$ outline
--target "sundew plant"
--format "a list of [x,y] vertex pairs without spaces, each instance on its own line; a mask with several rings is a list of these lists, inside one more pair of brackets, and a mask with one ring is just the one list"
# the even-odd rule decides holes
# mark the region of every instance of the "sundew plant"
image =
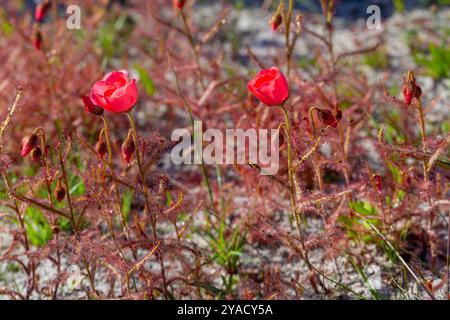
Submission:
[[436,3],[414,7],[397,0],[390,8],[368,7],[364,1],[312,1],[272,0],[264,1],[138,0],[28,1],[2,1],[0,17],[0,299],[226,299],[267,300],[334,299],[449,299],[450,159],[449,6]]

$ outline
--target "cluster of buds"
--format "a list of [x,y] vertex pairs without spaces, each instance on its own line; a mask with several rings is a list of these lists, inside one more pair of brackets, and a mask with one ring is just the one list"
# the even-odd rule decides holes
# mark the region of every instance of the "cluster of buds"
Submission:
[[405,102],[407,106],[411,105],[412,101],[413,98],[420,99],[422,92],[421,87],[417,84],[414,75],[413,71],[409,71],[402,87],[402,92],[404,96]]
[[54,193],[55,197],[58,202],[60,202],[64,199],[66,195],[66,191],[64,187],[62,186],[61,181],[62,178],[60,177],[58,180]]
[[176,9],[182,10],[187,1],[188,0],[173,0],[173,8]]
[[277,10],[270,20],[269,22],[271,26],[272,30],[274,30],[274,31],[281,25],[283,21],[283,17],[282,14],[284,9],[284,5],[281,1],[277,9]]
[[44,19],[47,13],[51,7],[51,3],[50,0],[43,0],[36,6],[35,15],[35,20],[39,23],[41,23]]
[[94,104],[89,96],[84,95],[84,96],[81,97],[83,101],[85,109],[88,113],[99,116],[103,115],[104,111],[104,109]]
[[128,133],[127,137],[123,143],[121,147],[121,149],[122,155],[125,161],[129,164],[134,153],[136,148],[134,140],[131,129]]

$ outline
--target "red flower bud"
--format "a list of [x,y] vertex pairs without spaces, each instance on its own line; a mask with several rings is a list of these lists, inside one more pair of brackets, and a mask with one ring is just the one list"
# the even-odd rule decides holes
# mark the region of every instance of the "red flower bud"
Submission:
[[65,188],[62,187],[58,181],[58,184],[55,190],[55,197],[59,203],[60,202],[65,198],[66,193]]
[[335,117],[337,121],[340,121],[342,119],[343,115],[342,111],[339,109],[336,111]]
[[282,21],[282,17],[280,13],[277,13],[271,18],[270,23],[271,26],[274,31],[281,25]]
[[102,159],[107,152],[107,147],[106,143],[102,141],[98,141],[95,147],[96,152],[98,153]]
[[34,132],[32,135],[24,137],[22,140],[22,148],[21,155],[22,157],[26,157],[33,149],[37,147],[38,143],[38,137]]
[[416,84],[416,80],[415,79],[413,71],[409,71],[402,87],[402,92],[404,96],[405,102],[405,103],[408,107],[412,102],[413,97],[414,98],[418,99],[422,96],[422,91],[419,85]]
[[378,192],[381,192],[382,188],[382,179],[380,175],[376,174],[375,174],[371,177],[373,177],[373,181]]
[[326,125],[331,126],[334,128],[336,128],[338,123],[336,119],[333,115],[332,111],[328,109],[323,109],[317,108],[318,117],[320,121]]
[[92,114],[99,116],[103,114],[104,113],[104,109],[94,104],[89,96],[84,95],[80,98],[82,98],[84,105],[86,111]]
[[38,23],[42,22],[51,6],[51,2],[47,0],[44,0],[36,6],[35,14],[35,18]]
[[32,159],[37,162],[39,162],[41,159],[42,155],[42,151],[40,147],[36,147],[32,150],[31,155]]
[[178,9],[182,10],[187,1],[185,0],[173,0],[173,5],[174,9],[175,9],[179,8]]
[[133,154],[134,154],[135,150],[135,145],[134,140],[131,134],[131,132],[129,132],[127,137],[125,141],[123,143],[121,149],[124,160],[129,164]]
[[288,99],[289,95],[289,86],[287,81],[285,77],[281,71],[276,67],[271,67],[273,68],[263,70],[258,73],[248,84],[248,90],[254,94],[260,101],[268,106],[280,106]]
[[35,35],[33,39],[33,44],[36,49],[36,50],[40,50],[42,46],[42,42],[43,38],[42,37],[42,32],[41,34],[40,30],[36,30]]

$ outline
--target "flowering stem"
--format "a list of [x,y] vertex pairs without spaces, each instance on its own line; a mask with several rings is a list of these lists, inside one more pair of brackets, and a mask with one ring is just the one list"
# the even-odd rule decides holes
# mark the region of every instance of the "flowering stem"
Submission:
[[299,218],[296,210],[295,187],[294,175],[292,163],[292,157],[291,134],[291,125],[289,117],[288,112],[282,104],[281,106],[285,119],[285,126],[287,138],[287,146],[288,168],[289,186],[290,194],[290,198],[292,214],[296,222],[299,234],[301,236],[300,223]]
[[[316,147],[314,151],[316,161],[312,162],[316,173],[317,180],[320,192],[321,191],[323,191],[323,184],[320,169],[319,160],[319,155]],[[315,142],[317,137],[316,130],[316,125],[314,117],[314,111],[316,111],[317,113],[318,108],[316,107],[311,107],[309,111],[309,115],[310,121],[312,128],[313,138]]]
[[180,10],[180,14],[182,18],[183,23],[189,43],[192,49],[194,56],[195,61],[197,65],[197,69],[199,74],[200,79],[200,83],[202,87],[202,89],[206,89],[206,88],[203,82],[203,73],[200,64],[200,62],[197,48],[196,47],[193,36],[188,23],[187,18],[183,10]]
[[[66,193],[67,201],[69,207],[70,217],[77,240],[81,240],[79,227],[76,220],[71,199],[69,183],[68,182],[67,172],[65,168],[64,162],[61,151],[58,147],[57,150],[58,155],[64,184],[66,189]],[[96,290],[95,287],[94,276],[91,272],[89,263],[84,254],[82,252],[82,257],[85,269],[87,273],[91,288],[95,294]]]
[[[177,74],[172,64],[172,60],[171,59],[170,54],[168,54],[168,60],[174,75],[177,89],[178,93],[181,98],[186,109],[188,113],[189,118],[193,133],[193,135],[195,134],[194,125],[194,119],[192,109],[189,103],[182,92],[181,89]],[[201,158],[201,171],[203,176],[204,182],[208,192],[211,205],[214,206],[214,198],[212,189],[211,184],[210,184],[206,167],[203,161],[203,157],[199,157]]]
[[[416,100],[418,100],[417,107],[419,122],[420,126],[420,130],[422,146],[422,150],[425,156],[427,151],[426,142],[425,120],[424,115],[422,103],[422,102],[420,98]],[[428,182],[427,161],[424,157],[423,162],[423,172],[425,186]]]
[[[137,132],[135,122],[133,117],[129,111],[127,114],[130,123],[130,127],[132,135],[136,148],[135,152],[142,185],[143,185],[146,204],[146,210],[151,222],[153,236],[155,243],[158,243],[159,241],[157,234],[156,223],[156,214],[151,214],[150,209],[150,204],[149,193],[146,176],[141,157],[139,148]],[[156,255],[158,257],[161,269],[161,275],[163,283],[163,294],[167,299],[167,285],[163,260],[162,254],[158,251]]]
[[287,70],[286,73],[287,77],[289,77],[291,64],[292,48],[293,49],[290,42],[290,28],[292,17],[294,2],[294,0],[289,0],[288,11],[284,18],[285,24],[285,37],[286,45],[285,43],[286,49],[286,66]]
[[5,119],[2,123],[0,127],[0,152],[2,151],[3,145],[3,134],[12,118],[19,103],[23,95],[23,91],[20,87],[19,89],[14,102],[9,109],[9,111]]
[[[108,123],[105,115],[102,115],[102,118],[104,126],[104,135],[107,148],[108,156],[108,164],[112,172],[114,169],[114,167],[112,155],[112,150],[110,138],[110,133]],[[122,225],[127,236],[129,238],[128,230],[124,215],[121,208],[120,201],[121,203],[119,191],[115,181],[113,181],[113,186],[115,190],[116,199],[117,203],[117,208],[120,213]]]

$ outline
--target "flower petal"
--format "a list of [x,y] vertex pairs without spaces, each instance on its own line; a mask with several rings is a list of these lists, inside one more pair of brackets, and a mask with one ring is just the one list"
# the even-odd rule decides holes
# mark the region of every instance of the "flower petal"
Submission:
[[127,84],[127,85],[120,88],[114,91],[109,97],[105,97],[106,104],[105,109],[112,112],[127,112],[136,104],[138,97],[136,82],[134,79]]
[[117,89],[118,88],[125,86],[128,82],[128,72],[125,70],[121,70],[119,71],[114,71],[109,73],[104,76],[103,81],[107,82],[114,85]]

